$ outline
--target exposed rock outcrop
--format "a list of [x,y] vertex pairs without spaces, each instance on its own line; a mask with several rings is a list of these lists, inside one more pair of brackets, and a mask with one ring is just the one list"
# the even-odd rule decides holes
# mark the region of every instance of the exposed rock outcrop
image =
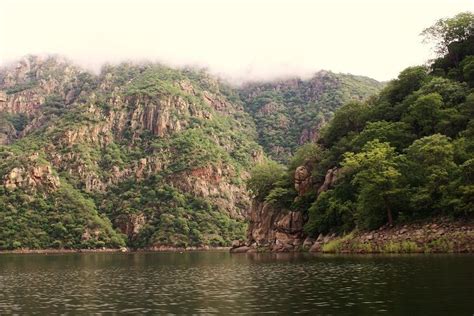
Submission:
[[267,203],[253,201],[249,216],[250,221],[248,229],[247,244],[250,245],[254,244],[258,248],[263,247],[275,251],[293,251],[299,249],[303,244],[305,237],[303,230],[303,226],[306,220],[301,212],[288,212],[278,209]]
[[318,195],[323,192],[327,191],[329,188],[333,187],[335,183],[337,180],[340,170],[336,167],[329,169],[326,173],[324,181],[322,185],[318,188],[317,193]]
[[81,71],[70,64],[65,60],[57,57],[50,57],[28,56],[19,61],[16,65],[12,65],[6,68],[0,81],[0,111],[17,114],[21,113],[33,117],[44,104],[47,97],[53,94],[61,97],[65,104],[70,104],[78,97],[79,85],[78,75]]
[[45,100],[45,98],[41,90],[37,88],[33,89],[30,89],[12,94],[8,95],[5,102],[0,102],[0,111],[2,111],[17,114],[19,113],[31,115],[38,110]]
[[308,192],[312,189],[311,174],[311,170],[309,170],[308,166],[304,165],[303,165],[296,168],[294,176],[294,184],[295,188],[298,193],[299,197],[307,193]]
[[10,143],[16,138],[17,134],[16,130],[12,124],[6,120],[0,118],[0,145],[6,145]]
[[[40,189],[44,190],[53,191],[59,187],[60,183],[59,177],[53,173],[51,166],[38,163],[36,162],[23,167],[14,167],[4,176],[3,183],[4,187],[8,190],[14,190],[18,188],[22,188],[32,192],[36,191]],[[32,162],[37,158],[31,158]]]
[[[321,247],[323,243],[328,241],[332,236],[320,236],[316,241],[306,235],[304,231],[304,226],[308,219],[306,213],[290,211],[277,208],[268,203],[254,200],[251,207],[248,215],[249,223],[247,234],[247,241],[245,246],[241,245],[234,247],[232,251],[236,253],[250,251],[251,247],[278,252],[305,250],[313,249],[313,251],[318,251]],[[295,188],[298,193],[298,198],[313,191],[316,198],[321,193],[331,188],[335,183],[337,179],[339,170],[335,167],[328,170],[324,181],[319,187],[312,182],[311,169],[312,171],[311,163],[297,167],[294,176],[294,184]]]
[[145,214],[139,213],[137,214],[130,214],[126,215],[124,214],[120,216],[115,220],[115,224],[122,233],[128,236],[129,239],[132,240],[136,237],[146,222]]
[[[231,218],[244,219],[246,215],[246,211],[250,206],[250,199],[244,185],[237,185],[232,183],[231,179],[236,177],[236,172],[229,165],[224,166],[209,166],[195,169],[172,175],[169,180],[174,186],[185,192],[189,192],[196,196],[203,197],[209,199],[222,210],[226,212]],[[242,174],[241,177],[246,178],[247,174]]]

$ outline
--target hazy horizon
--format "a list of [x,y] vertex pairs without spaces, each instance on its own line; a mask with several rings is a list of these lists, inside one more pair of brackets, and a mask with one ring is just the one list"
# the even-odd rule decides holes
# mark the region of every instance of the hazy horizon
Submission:
[[96,71],[105,63],[152,61],[175,67],[188,66],[207,69],[211,73],[234,82],[277,79],[287,77],[307,77],[321,70],[365,76],[381,81],[386,81],[396,77],[400,71],[409,66],[422,64],[433,57],[430,46],[423,43],[419,33],[439,19],[474,9],[474,1],[459,0],[411,1],[364,1],[356,3],[347,0],[327,1],[265,1],[190,1],[186,0],[170,1],[102,1],[95,3],[91,0],[62,2],[53,0],[41,1],[24,0],[14,1],[7,0],[0,3],[0,37],[3,43],[0,47],[0,66],[12,62],[26,55],[60,55],[90,70]]

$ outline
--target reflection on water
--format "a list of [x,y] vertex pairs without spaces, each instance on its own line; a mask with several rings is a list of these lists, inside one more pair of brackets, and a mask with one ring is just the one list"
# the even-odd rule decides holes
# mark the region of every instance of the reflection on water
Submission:
[[92,313],[156,314],[163,313],[190,314],[251,314],[276,313],[280,314],[301,313],[305,314],[362,315],[381,313],[391,314],[450,315],[472,315],[474,311],[474,255],[354,256],[327,256],[304,254],[231,254],[224,252],[207,252],[203,253],[144,253],[112,254],[108,253],[45,255],[0,255],[0,314],[13,313],[63,314]]

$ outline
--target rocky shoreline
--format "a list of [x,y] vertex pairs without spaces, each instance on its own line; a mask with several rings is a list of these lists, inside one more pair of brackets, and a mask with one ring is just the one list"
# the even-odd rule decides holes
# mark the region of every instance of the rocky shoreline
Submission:
[[267,240],[262,244],[254,241],[245,243],[241,242],[234,242],[231,251],[233,253],[280,252],[297,252],[302,251],[320,253],[437,253],[474,253],[474,220],[459,220],[455,221],[445,218],[439,218],[431,221],[423,221],[396,225],[392,227],[384,226],[374,231],[355,231],[341,235],[332,234],[326,235],[320,235],[316,238],[307,237],[294,240],[288,243],[281,239]]
[[157,247],[142,249],[132,249],[123,247],[121,248],[111,248],[89,249],[27,249],[5,250],[0,250],[0,255],[3,254],[58,254],[81,253],[133,253],[156,252],[192,252],[215,251],[229,251],[232,247],[210,247],[206,246],[202,247],[186,247],[188,248],[181,247],[161,246]]

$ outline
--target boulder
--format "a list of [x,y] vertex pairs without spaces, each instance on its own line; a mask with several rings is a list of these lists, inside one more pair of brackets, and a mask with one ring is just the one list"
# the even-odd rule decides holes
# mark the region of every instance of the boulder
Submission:
[[311,175],[310,171],[307,166],[303,165],[296,168],[294,176],[294,185],[295,189],[300,197],[310,190],[311,186]]
[[247,237],[249,245],[254,243],[260,246],[264,246],[273,249],[273,245],[278,245],[277,250],[282,245],[288,245],[288,248],[294,249],[302,244],[306,237],[303,228],[306,219],[302,212],[290,212],[275,207],[271,204],[254,201],[249,213],[250,221],[248,228]]
[[232,248],[236,248],[240,247],[244,245],[240,240],[236,240],[232,241],[232,245],[231,243]]
[[316,241],[313,238],[309,237],[308,237],[304,240],[303,244],[303,248],[306,249],[310,249],[314,243]]
[[233,248],[229,251],[232,253],[244,253],[248,252],[251,248],[247,246],[239,246],[241,247]]
[[337,179],[338,175],[338,168],[334,167],[335,168],[330,169],[326,172],[325,179],[323,183],[319,188],[317,192],[319,194],[326,191],[330,188],[333,187]]
[[322,249],[322,245],[323,243],[318,241],[314,243],[309,250],[311,252],[320,252]]

